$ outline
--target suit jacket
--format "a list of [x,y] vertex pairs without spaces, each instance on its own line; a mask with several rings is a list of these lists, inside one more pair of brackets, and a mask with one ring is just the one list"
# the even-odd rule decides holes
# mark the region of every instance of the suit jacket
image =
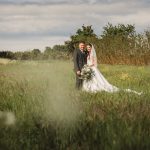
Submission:
[[85,50],[83,52],[79,49],[78,49],[74,51],[73,59],[74,63],[74,70],[75,72],[80,71],[81,71],[82,67],[86,64],[87,64],[87,60],[88,52],[89,51]]

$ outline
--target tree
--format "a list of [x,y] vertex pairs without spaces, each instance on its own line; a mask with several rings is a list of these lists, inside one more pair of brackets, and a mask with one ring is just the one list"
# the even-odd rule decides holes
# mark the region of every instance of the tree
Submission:
[[31,52],[32,57],[31,55],[32,59],[38,59],[41,53],[42,52],[38,49],[33,49]]
[[36,57],[38,55],[42,52],[38,49],[33,49],[32,52]]
[[148,43],[148,48],[150,48],[150,28],[149,28],[145,30],[145,34],[148,42],[147,45]]
[[103,27],[102,35],[100,36],[101,38],[101,48],[103,52],[104,53],[111,56],[117,57],[121,55],[128,55],[133,54],[133,51],[135,46],[135,42],[136,34],[135,27],[134,25],[126,24],[128,25],[121,24],[113,25],[110,23],[107,24],[107,25]]
[[52,49],[55,51],[67,51],[67,46],[65,45],[54,45]]
[[13,59],[14,57],[14,53],[10,51],[1,51],[0,54],[1,59],[2,58],[6,58]]
[[117,36],[121,36],[123,38],[134,37],[135,35],[135,27],[134,25],[126,24],[128,25],[120,24],[114,26],[110,23],[108,23],[104,28],[103,26],[104,31],[103,29],[103,34],[100,36],[103,38],[108,37],[115,38]]
[[44,54],[49,54],[52,50],[52,48],[47,46],[46,48],[45,46]]
[[70,52],[73,52],[75,48],[76,48],[79,41],[91,42],[94,43],[94,42],[97,38],[97,35],[95,34],[93,28],[92,30],[92,25],[88,26],[83,25],[81,29],[80,27],[76,32],[76,34],[71,36],[70,39],[71,37],[70,41],[66,41],[65,44]]

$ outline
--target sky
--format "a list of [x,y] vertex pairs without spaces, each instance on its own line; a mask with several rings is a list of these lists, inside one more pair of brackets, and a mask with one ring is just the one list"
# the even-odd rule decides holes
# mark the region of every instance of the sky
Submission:
[[79,27],[80,29],[82,25],[92,25],[95,32],[98,36],[101,35],[104,26],[109,22],[115,25],[119,23],[128,24],[135,24],[137,32],[141,33],[150,26],[150,0],[0,0],[0,51],[4,50],[19,51],[24,51],[29,50],[37,48],[43,51],[47,45],[51,47],[57,44],[64,44],[64,41],[69,40],[71,35],[75,34],[75,33]]

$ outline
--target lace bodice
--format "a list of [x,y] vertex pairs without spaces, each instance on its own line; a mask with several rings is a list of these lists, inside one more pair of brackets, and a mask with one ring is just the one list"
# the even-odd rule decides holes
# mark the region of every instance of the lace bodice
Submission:
[[91,59],[87,58],[87,65],[92,65],[93,64]]
[[92,67],[97,67],[97,63],[95,59],[94,58],[94,57],[89,58],[89,55],[87,58],[87,65],[92,66],[90,65],[95,65]]

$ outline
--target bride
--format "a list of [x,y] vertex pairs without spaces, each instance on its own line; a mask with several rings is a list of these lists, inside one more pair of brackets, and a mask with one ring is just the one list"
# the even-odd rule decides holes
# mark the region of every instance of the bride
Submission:
[[[87,57],[87,65],[91,67],[94,72],[94,75],[91,80],[86,81],[86,80],[83,81],[83,85],[82,89],[83,91],[92,92],[104,91],[111,92],[118,92],[120,89],[117,87],[110,84],[104,77],[98,69],[97,66],[97,59],[96,52],[93,45],[92,44],[88,44],[87,47],[87,51],[88,49],[89,55]],[[124,89],[124,91],[136,93],[136,94],[141,95],[141,93],[135,91],[130,89]]]

